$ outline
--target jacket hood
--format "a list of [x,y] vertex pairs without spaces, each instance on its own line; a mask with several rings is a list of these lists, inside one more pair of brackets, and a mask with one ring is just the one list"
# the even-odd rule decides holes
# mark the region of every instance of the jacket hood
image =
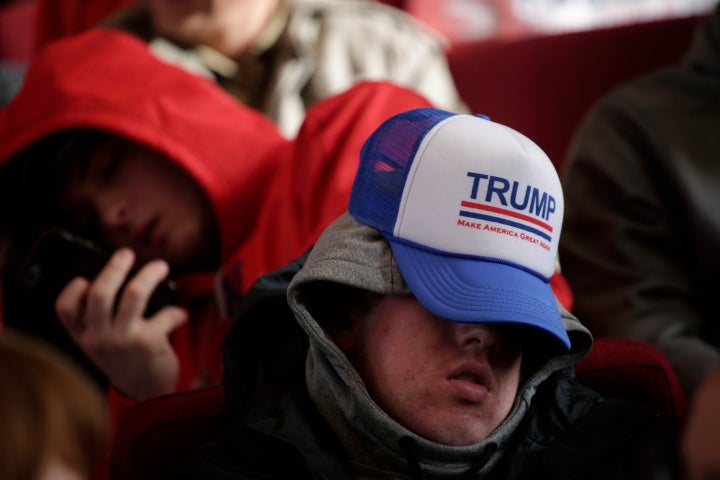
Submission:
[[40,52],[29,68],[22,88],[16,97],[0,112],[0,165],[38,140],[62,130],[77,128],[98,129],[131,139],[159,152],[178,164],[194,178],[208,197],[220,225],[221,258],[225,258],[242,239],[249,235],[271,178],[271,173],[282,160],[291,154],[291,145],[268,119],[234,100],[212,82],[157,60],[142,41],[119,31],[98,29],[51,44]]
[[450,477],[474,469],[481,474],[488,472],[499,458],[503,449],[522,420],[538,386],[554,372],[570,368],[590,351],[592,338],[588,330],[574,317],[561,307],[562,316],[571,341],[571,351],[554,350],[544,358],[541,365],[534,367],[521,386],[510,414],[490,436],[478,444],[460,447],[441,445],[415,435],[389,417],[371,399],[360,377],[342,352],[325,332],[303,302],[303,291],[310,284],[320,281],[327,281],[358,288],[382,294],[410,294],[409,290],[401,275],[388,244],[377,230],[359,223],[346,213],[327,228],[310,253],[304,266],[294,277],[288,289],[288,302],[298,321],[309,337],[310,348],[307,360],[306,379],[309,393],[319,411],[337,433],[346,450],[354,453],[356,462],[381,468],[398,469],[407,468],[406,438],[410,438],[419,459],[420,469],[434,478]]

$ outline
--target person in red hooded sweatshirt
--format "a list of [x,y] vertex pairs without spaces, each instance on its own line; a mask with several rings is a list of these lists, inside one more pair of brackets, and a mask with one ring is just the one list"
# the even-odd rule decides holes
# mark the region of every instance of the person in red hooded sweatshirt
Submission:
[[[232,99],[215,84],[157,60],[140,40],[118,31],[96,30],[53,43],[43,50],[29,68],[22,90],[0,114],[0,178],[2,197],[3,322],[43,337],[62,336],[47,333],[58,326],[70,348],[109,385],[111,415],[115,420],[132,402],[167,393],[218,383],[221,372],[221,347],[235,304],[259,275],[285,264],[305,252],[331,220],[345,209],[362,142],[388,115],[429,103],[417,94],[387,83],[363,83],[312,108],[296,140],[287,140],[267,118]],[[33,281],[70,270],[68,254],[57,254],[45,260],[33,256],[35,239],[51,225],[106,247],[112,254],[96,276],[72,273],[59,291],[44,299],[27,281],[28,265],[35,266]],[[178,302],[150,312],[146,308],[151,295],[167,278],[173,281]]]

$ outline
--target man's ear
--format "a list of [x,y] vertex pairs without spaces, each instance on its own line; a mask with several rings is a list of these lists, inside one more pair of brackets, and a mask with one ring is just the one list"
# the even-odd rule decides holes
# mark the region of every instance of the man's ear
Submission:
[[361,319],[361,315],[356,313],[350,313],[349,318],[350,328],[338,329],[331,333],[331,337],[336,345],[344,352],[348,352],[354,349],[356,345]]

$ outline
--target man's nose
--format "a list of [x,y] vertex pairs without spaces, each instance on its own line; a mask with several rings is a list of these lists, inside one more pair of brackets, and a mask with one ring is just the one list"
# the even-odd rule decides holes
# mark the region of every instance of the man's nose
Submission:
[[453,323],[455,336],[459,345],[480,348],[487,351],[494,351],[499,348],[501,339],[498,329],[492,325],[476,323]]
[[107,196],[101,196],[96,203],[97,213],[102,226],[110,229],[122,226],[126,223],[128,210],[128,206],[126,201],[119,198]]

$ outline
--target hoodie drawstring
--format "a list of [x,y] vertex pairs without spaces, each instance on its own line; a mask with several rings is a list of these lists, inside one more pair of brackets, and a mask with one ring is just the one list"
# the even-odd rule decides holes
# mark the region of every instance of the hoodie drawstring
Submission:
[[423,475],[422,470],[420,466],[416,442],[414,439],[408,436],[403,436],[398,442],[400,446],[405,452],[406,460],[412,480],[423,480]]
[[485,465],[490,458],[493,453],[497,450],[497,444],[491,442],[478,457],[471,468],[470,468],[462,474],[458,476],[458,479],[469,479],[475,476],[480,469]]

